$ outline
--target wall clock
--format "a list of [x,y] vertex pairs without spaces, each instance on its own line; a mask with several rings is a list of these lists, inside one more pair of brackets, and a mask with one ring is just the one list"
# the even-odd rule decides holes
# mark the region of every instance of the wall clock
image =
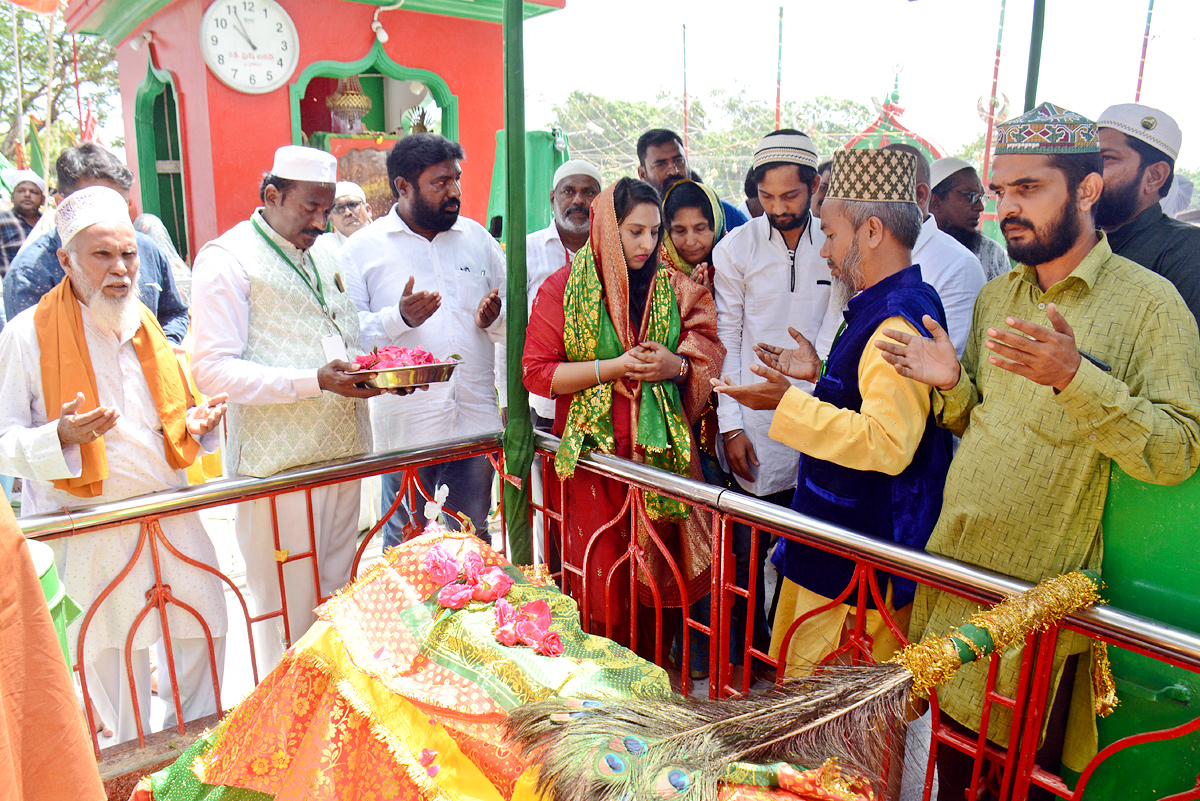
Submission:
[[298,64],[298,33],[288,13],[274,0],[217,0],[205,10],[200,28],[200,44],[205,61],[214,75],[226,85],[242,93],[257,94],[269,92],[286,84]]

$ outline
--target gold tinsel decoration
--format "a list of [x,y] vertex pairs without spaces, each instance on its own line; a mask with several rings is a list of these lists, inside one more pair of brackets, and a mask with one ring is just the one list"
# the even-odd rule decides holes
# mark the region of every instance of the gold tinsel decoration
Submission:
[[[1035,631],[1043,631],[1066,615],[1101,601],[1096,580],[1081,572],[1073,572],[1047,580],[1019,595],[1009,597],[995,606],[977,613],[970,618],[970,624],[987,631],[993,642],[992,651],[1001,652]],[[957,642],[965,642],[978,659],[987,653],[968,635],[956,628],[944,637],[927,635],[920,643],[908,646],[891,660],[905,667],[913,676],[913,692],[924,696],[935,686],[950,678],[962,664]],[[1098,657],[1093,677],[1093,685],[1100,689],[1103,684],[1103,668]],[[1109,671],[1104,696],[1112,698],[1111,705],[1115,706],[1115,691]],[[1099,690],[1096,694],[1099,714],[1101,694]],[[1105,655],[1102,662],[1107,666],[1107,659]]]

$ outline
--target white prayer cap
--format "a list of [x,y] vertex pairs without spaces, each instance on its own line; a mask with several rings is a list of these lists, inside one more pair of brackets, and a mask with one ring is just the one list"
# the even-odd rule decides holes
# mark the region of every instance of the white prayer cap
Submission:
[[763,138],[756,147],[752,161],[752,167],[756,169],[762,165],[777,162],[794,163],[816,169],[819,162],[816,147],[806,134],[774,133]]
[[16,169],[4,170],[3,177],[4,180],[14,191],[20,183],[27,182],[35,184],[41,191],[44,196],[47,192],[47,183],[36,172],[26,169],[20,170]]
[[98,223],[123,224],[133,230],[133,224],[130,218],[128,202],[123,196],[111,188],[99,186],[91,186],[72,193],[58,206],[55,215],[55,225],[61,240],[61,247],[66,248],[72,239],[83,229]]
[[355,197],[365,202],[367,198],[363,189],[356,183],[348,181],[339,181],[336,183],[335,198],[347,196]]
[[337,183],[337,158],[331,154],[315,148],[301,146],[289,145],[278,148],[275,154],[271,174],[282,179],[322,183]]
[[552,188],[556,188],[562,179],[573,176],[585,176],[593,178],[599,185],[603,187],[603,180],[597,168],[587,161],[580,159],[570,159],[562,164],[554,173],[553,178]]
[[934,161],[930,167],[930,179],[931,189],[935,189],[945,180],[954,174],[965,169],[976,169],[972,163],[964,159],[953,157],[946,157]]
[[1102,113],[1096,123],[1097,128],[1112,128],[1144,142],[1168,156],[1173,160],[1177,159],[1182,139],[1182,133],[1176,121],[1166,113],[1148,106],[1131,103],[1112,105]]

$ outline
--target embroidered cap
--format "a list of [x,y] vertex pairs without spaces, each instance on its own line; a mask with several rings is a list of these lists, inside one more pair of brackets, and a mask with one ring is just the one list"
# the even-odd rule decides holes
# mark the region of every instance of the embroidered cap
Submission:
[[1081,115],[1050,103],[1043,103],[1034,109],[997,126],[997,143],[993,155],[1042,155],[1088,153],[1099,153],[1099,143],[1096,123]]
[[275,154],[271,174],[282,179],[322,183],[337,183],[337,158],[331,154],[315,148],[292,145],[279,147]]
[[1177,123],[1172,117],[1157,109],[1139,104],[1129,103],[1111,106],[1102,113],[1096,123],[1098,128],[1112,128],[1142,141],[1173,159],[1177,160],[1182,138],[1182,133]]
[[901,202],[916,203],[915,158],[912,154],[896,150],[876,149],[853,149],[834,152],[831,178],[826,200],[836,200],[878,202]]
[[55,216],[55,225],[61,241],[61,247],[66,248],[73,238],[82,230],[97,223],[122,224],[133,230],[133,224],[130,218],[128,203],[120,194],[111,188],[99,186],[92,186],[77,191],[68,196],[57,208]]
[[570,159],[562,164],[555,172],[553,176],[552,188],[556,188],[562,179],[572,176],[586,176],[592,178],[603,188],[603,182],[600,173],[594,165],[582,159]]
[[339,181],[336,183],[335,198],[348,196],[357,198],[365,202],[367,198],[364,191],[359,184],[348,181]]
[[934,161],[930,168],[930,179],[931,189],[935,189],[944,181],[951,176],[965,169],[975,169],[971,162],[957,157],[946,157]]
[[806,134],[784,134],[766,135],[757,145],[752,160],[752,167],[757,168],[765,164],[777,162],[793,163],[817,168],[819,159],[816,147]]
[[35,184],[41,191],[44,196],[47,192],[47,185],[43,178],[33,171],[28,169],[12,169],[3,171],[3,179],[14,191],[19,184],[25,182],[29,182]]

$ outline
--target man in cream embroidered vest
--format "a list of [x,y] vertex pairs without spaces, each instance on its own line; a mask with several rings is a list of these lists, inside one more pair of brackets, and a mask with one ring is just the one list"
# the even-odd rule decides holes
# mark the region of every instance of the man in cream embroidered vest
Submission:
[[[359,330],[355,307],[340,287],[336,253],[313,244],[325,230],[334,200],[337,162],[334,156],[312,148],[289,146],[280,148],[259,192],[263,204],[252,216],[201,249],[194,266],[194,378],[202,393],[229,393],[225,462],[228,473],[263,477],[302,465],[364,453],[371,448],[366,399],[380,392],[357,384],[350,355],[358,348]],[[286,622],[276,618],[256,625],[260,669],[270,670],[289,643],[299,638],[315,620],[312,609],[349,580],[357,532],[360,484],[355,481],[312,490],[313,531],[320,578],[319,594],[307,556],[284,563]],[[275,540],[269,499],[238,504],[234,527],[247,569],[247,581],[258,616],[281,609],[276,551],[310,552],[307,503],[303,491],[277,497],[278,546]]]

